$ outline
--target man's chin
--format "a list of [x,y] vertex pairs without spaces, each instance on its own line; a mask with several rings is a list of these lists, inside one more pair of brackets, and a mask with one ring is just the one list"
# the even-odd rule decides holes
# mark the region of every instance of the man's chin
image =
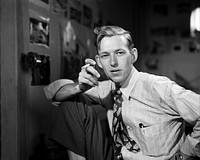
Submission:
[[111,77],[111,79],[114,83],[121,84],[122,82],[122,81],[121,77]]

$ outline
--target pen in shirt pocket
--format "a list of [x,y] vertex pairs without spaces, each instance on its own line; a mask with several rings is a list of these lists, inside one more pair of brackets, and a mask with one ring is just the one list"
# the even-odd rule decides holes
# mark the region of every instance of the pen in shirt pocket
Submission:
[[139,123],[139,127],[142,128],[146,127],[144,126],[143,123]]
[[139,127],[141,131],[142,134],[145,135],[145,130],[144,129],[145,125],[144,127],[143,123],[139,123]]

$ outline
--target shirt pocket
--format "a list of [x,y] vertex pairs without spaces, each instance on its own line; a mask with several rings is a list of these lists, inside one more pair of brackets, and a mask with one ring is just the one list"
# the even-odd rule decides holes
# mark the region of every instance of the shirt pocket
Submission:
[[141,135],[139,139],[140,139],[141,144],[143,153],[146,155],[155,156],[161,155],[162,153],[162,137],[163,133],[161,125],[152,125],[150,126],[145,126],[141,128],[139,128],[139,135]]

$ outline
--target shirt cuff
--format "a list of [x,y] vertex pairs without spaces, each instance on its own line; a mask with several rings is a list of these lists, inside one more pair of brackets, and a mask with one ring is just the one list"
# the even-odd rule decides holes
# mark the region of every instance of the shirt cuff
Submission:
[[45,95],[48,100],[52,100],[55,95],[59,89],[63,86],[67,84],[74,83],[74,81],[67,79],[61,79],[57,80],[49,84],[48,86],[44,87],[44,91]]
[[200,142],[196,139],[193,138],[189,135],[188,134],[183,145],[180,150],[182,150],[180,151],[189,156],[197,157],[196,156],[200,157]]

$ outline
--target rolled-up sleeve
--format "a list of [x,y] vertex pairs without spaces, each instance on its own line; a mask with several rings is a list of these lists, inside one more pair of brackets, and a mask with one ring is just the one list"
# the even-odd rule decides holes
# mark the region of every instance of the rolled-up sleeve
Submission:
[[47,86],[44,87],[44,91],[45,95],[48,100],[52,100],[55,95],[60,88],[67,84],[74,83],[74,81],[67,79],[60,79],[58,80],[57,80],[51,83]]

